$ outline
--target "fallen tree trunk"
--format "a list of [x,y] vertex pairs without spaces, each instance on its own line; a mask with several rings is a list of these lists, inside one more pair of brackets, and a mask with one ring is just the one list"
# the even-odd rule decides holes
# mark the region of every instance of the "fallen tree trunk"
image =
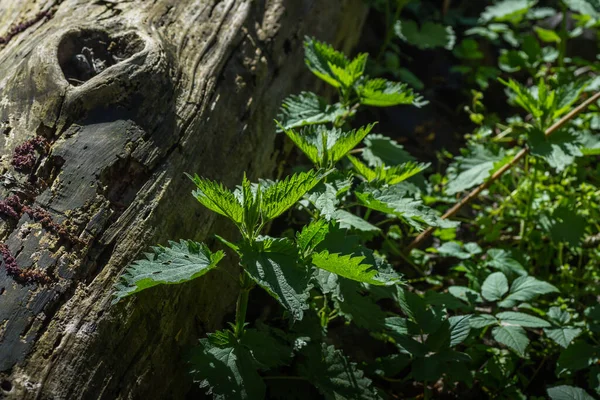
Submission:
[[232,310],[238,284],[218,270],[197,282],[149,291],[111,308],[111,288],[124,267],[152,244],[180,238],[204,240],[225,221],[202,209],[191,195],[192,185],[183,172],[195,173],[234,185],[246,170],[251,177],[269,176],[277,162],[273,121],[282,98],[310,83],[302,61],[302,39],[308,33],[348,50],[359,34],[365,12],[361,0],[126,0],[0,1],[0,56],[0,200],[0,256],[0,393],[8,398],[51,399],[183,398],[190,387],[183,360],[184,350],[207,331],[221,327],[224,315]]

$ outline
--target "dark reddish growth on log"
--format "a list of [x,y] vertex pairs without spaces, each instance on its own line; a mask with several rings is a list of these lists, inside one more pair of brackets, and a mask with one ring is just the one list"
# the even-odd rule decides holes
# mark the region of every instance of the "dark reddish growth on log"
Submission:
[[51,282],[53,280],[46,273],[35,269],[20,269],[16,262],[7,245],[3,243],[0,243],[0,254],[2,257],[4,263],[4,267],[8,275],[12,276],[17,282],[26,284],[31,283],[41,283],[46,284]]
[[46,139],[40,136],[36,136],[36,137],[28,140],[14,149],[13,156],[11,163],[17,171],[30,171],[34,166],[37,159],[36,150],[41,151],[45,150],[47,143]]

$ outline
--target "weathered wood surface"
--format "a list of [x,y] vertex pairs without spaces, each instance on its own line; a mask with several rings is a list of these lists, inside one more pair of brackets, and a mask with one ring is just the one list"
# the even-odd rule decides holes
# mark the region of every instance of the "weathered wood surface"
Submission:
[[[163,243],[169,238],[205,239],[209,232],[226,229],[227,223],[202,209],[191,196],[192,185],[183,172],[193,172],[234,185],[245,169],[254,177],[271,175],[277,156],[272,120],[283,97],[313,83],[302,63],[302,38],[309,33],[347,50],[359,35],[365,11],[361,0],[28,0],[0,0],[0,115],[0,200],[16,194],[24,208],[12,204],[17,217],[0,208],[0,239],[20,267],[40,272],[29,284],[7,269],[6,256],[0,269],[0,397],[31,399],[183,398],[190,385],[182,358],[185,349],[207,330],[217,329],[234,302],[237,283],[219,270],[191,284],[153,290],[110,308],[110,289],[123,268],[152,243]],[[46,139],[34,154],[21,144],[38,135]],[[27,150],[36,163],[30,169],[18,156],[27,156]]]

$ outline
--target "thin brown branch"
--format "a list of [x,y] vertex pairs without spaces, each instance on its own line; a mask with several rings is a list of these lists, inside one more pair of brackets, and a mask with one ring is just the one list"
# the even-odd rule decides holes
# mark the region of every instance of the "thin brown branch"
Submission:
[[[528,154],[530,148],[522,148],[508,163],[504,165],[498,170],[486,181],[482,184],[478,186],[446,212],[441,218],[446,219],[451,218],[459,212],[461,208],[480,195],[479,194],[502,176],[505,172],[509,170]],[[548,137],[563,126],[581,112],[596,101],[600,99],[600,92],[598,92],[576,107],[545,131],[545,136]],[[417,236],[413,241],[406,249],[407,254],[413,249],[418,247],[438,228],[434,227],[430,227]]]

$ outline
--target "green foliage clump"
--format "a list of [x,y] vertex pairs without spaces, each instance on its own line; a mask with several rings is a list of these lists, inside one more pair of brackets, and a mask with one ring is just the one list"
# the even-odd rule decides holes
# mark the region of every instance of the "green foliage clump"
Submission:
[[[425,13],[423,2],[406,0],[370,0],[372,7],[385,12],[386,29],[379,56],[373,61],[364,53],[351,59],[328,44],[307,37],[304,44],[306,67],[338,94],[334,103],[309,91],[285,98],[276,121],[277,130],[294,144],[305,160],[284,180],[251,182],[245,175],[234,190],[205,177],[189,176],[196,188],[192,195],[206,208],[228,219],[240,231],[237,238],[216,237],[227,249],[212,252],[205,244],[186,240],[159,247],[128,267],[115,291],[115,302],[157,285],[187,282],[214,270],[226,253],[238,260],[240,271],[235,320],[225,329],[208,334],[187,357],[195,382],[215,399],[307,398],[364,399],[455,397],[513,399],[592,399],[600,394],[600,305],[600,251],[600,186],[597,156],[600,152],[598,103],[573,111],[579,102],[599,90],[597,65],[567,56],[566,42],[599,25],[599,9],[593,1],[559,1],[554,5],[575,21],[553,30],[539,22],[557,12],[532,0],[502,0],[479,6],[478,18],[465,18],[457,14]],[[383,123],[352,126],[365,107],[424,106],[428,103],[413,89],[424,86],[417,76],[399,66],[402,46],[445,52],[459,61],[451,70],[462,78],[472,102],[463,107],[475,129],[466,135],[459,155],[441,151],[433,174],[431,163],[419,162],[394,140],[376,132]],[[280,312],[254,320],[246,318],[258,287]],[[486,109],[487,92],[507,94],[502,113]],[[367,76],[373,71],[408,83]],[[488,58],[490,46],[498,47],[497,59]],[[425,249],[418,248],[433,234]]]

